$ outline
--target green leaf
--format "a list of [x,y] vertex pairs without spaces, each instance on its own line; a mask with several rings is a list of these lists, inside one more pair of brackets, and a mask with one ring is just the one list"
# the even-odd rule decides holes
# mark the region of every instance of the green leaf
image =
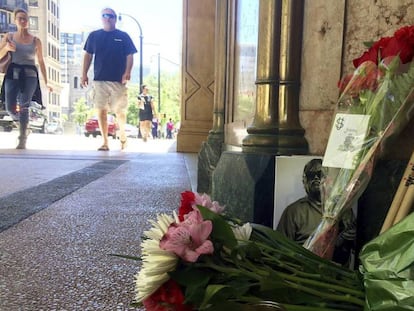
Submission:
[[142,258],[139,256],[121,255],[123,254],[108,254],[111,256],[118,257],[122,258],[127,259],[138,261],[142,261]]
[[245,303],[241,303],[230,301],[225,301],[219,303],[215,302],[214,304],[203,309],[205,311],[230,311],[235,310],[242,311],[242,310],[248,311],[252,311],[256,309],[247,309],[245,310],[246,306],[246,304]]
[[[200,304],[200,309],[215,310],[219,310],[217,307],[229,302],[233,300],[240,300],[244,295],[248,293],[252,285],[249,280],[243,277],[231,278],[226,278],[222,279],[220,283],[216,283],[217,279],[212,279],[209,284],[205,289],[205,293],[203,301],[201,305]],[[210,309],[212,305],[214,308]]]
[[213,297],[225,289],[231,289],[231,287],[226,285],[208,285],[206,289],[204,298],[202,303],[200,307],[200,309],[206,308],[210,303],[210,299],[211,301]]
[[233,248],[237,245],[237,241],[231,228],[228,222],[220,215],[212,211],[205,207],[201,206],[197,206],[199,209],[202,215],[205,220],[211,220],[213,224],[213,229],[211,235],[212,240],[220,242],[225,246],[229,248]]
[[281,289],[282,288],[287,287],[285,282],[284,281],[281,277],[274,273],[269,273],[269,275],[270,276],[261,278],[260,285],[261,290],[264,291],[275,291],[275,292]]
[[257,244],[251,241],[240,241],[236,247],[234,247],[231,254],[234,261],[236,262],[240,259],[237,258],[240,256],[242,261],[245,258],[252,258],[261,260],[260,259],[262,254],[260,249]]
[[210,281],[211,273],[208,272],[210,271],[197,269],[191,265],[181,270],[178,269],[170,273],[171,278],[175,280],[179,284],[185,288],[186,303],[190,303],[198,305],[202,302],[204,295],[205,289],[207,285]]

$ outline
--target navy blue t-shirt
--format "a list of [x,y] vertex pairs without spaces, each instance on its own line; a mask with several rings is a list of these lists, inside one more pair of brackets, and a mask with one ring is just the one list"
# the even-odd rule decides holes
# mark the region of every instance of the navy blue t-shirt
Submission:
[[94,81],[112,81],[121,82],[123,73],[125,72],[127,54],[128,55],[136,53],[137,51],[131,39],[127,33],[117,29],[111,31],[107,31],[100,29],[90,33],[85,44],[84,49],[88,54],[94,54]]

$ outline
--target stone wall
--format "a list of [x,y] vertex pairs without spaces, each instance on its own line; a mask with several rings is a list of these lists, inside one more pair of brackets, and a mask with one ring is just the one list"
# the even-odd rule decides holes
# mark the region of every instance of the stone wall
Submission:
[[344,25],[345,5],[345,1],[335,1],[318,0],[314,1],[306,1],[304,23],[303,49],[301,79],[300,110],[300,119],[302,126],[306,132],[305,137],[309,144],[310,154],[323,155],[327,142],[331,125],[332,114],[338,94],[336,83],[339,79],[341,74],[342,42]]
[[[384,36],[391,36],[397,28],[414,23],[414,3],[410,0],[313,0],[305,2],[303,36],[299,118],[307,140],[310,154],[323,155],[327,144],[338,93],[337,83],[343,75],[353,71],[352,60],[362,54],[366,48],[364,42],[375,41]],[[212,127],[214,95],[214,26],[216,1],[184,0],[183,77],[182,120],[181,130],[178,136],[177,150],[184,152],[198,152]],[[228,82],[225,86],[226,90],[225,133],[225,150],[241,150],[243,140],[247,135],[246,129],[252,125],[255,111],[255,84],[248,90],[244,87],[238,92],[236,81],[238,67],[237,48],[248,38],[254,38],[253,33],[257,32],[258,22],[256,17],[260,1],[244,1],[228,0],[229,8],[228,35],[222,40],[230,42],[227,68]],[[250,65],[255,63],[255,53],[243,53],[243,81],[255,81],[256,77],[250,77],[255,72]],[[409,146],[399,143],[405,154],[414,148],[413,143]],[[254,50],[256,40],[247,40],[250,48]],[[412,136],[413,126],[404,137]],[[237,37],[243,33],[242,39]],[[219,58],[216,62],[223,63]]]
[[[306,132],[305,136],[309,143],[310,153],[314,154],[323,155],[329,134],[331,125],[332,114],[338,94],[336,83],[342,75],[353,71],[352,60],[362,54],[366,49],[364,42],[375,41],[384,36],[392,36],[395,30],[405,25],[414,24],[414,3],[410,0],[401,0],[397,1],[391,0],[344,0],[340,1],[318,0],[306,1],[306,7],[304,25],[304,39],[302,64],[302,81],[300,101],[300,115],[301,123]],[[414,142],[409,146],[400,139],[395,144],[402,146],[406,155],[414,146]],[[410,136],[409,129],[405,129],[404,137]],[[400,151],[395,157],[401,157]],[[410,125],[412,137],[413,126]],[[387,156],[393,157],[392,153]]]

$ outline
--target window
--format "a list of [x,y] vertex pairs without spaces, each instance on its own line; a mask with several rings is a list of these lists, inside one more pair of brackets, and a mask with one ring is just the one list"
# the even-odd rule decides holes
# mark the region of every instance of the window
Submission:
[[32,30],[37,30],[39,29],[39,25],[38,18],[37,16],[30,16],[29,19],[29,29]]
[[34,7],[38,7],[38,1],[36,0],[29,0],[29,6]]

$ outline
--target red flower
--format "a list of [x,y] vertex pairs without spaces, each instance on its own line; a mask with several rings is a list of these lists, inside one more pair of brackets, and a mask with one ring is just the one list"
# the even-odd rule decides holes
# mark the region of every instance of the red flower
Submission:
[[353,63],[356,69],[360,64],[368,60],[372,61],[377,64],[383,59],[390,56],[399,56],[403,64],[410,62],[413,58],[414,54],[414,26],[406,26],[401,28],[395,32],[393,37],[386,37],[382,38],[376,42],[360,57],[353,60]]
[[147,311],[192,311],[193,309],[191,306],[183,304],[184,302],[184,296],[178,284],[173,280],[171,279],[165,283],[154,293],[149,297],[142,302]]
[[375,63],[371,61],[365,61],[355,70],[353,74],[346,76],[339,81],[338,86],[342,95],[344,91],[351,96],[357,96],[361,91],[366,90],[370,90],[375,91],[378,85],[378,78],[382,76],[382,72],[380,71]]
[[184,215],[185,215],[192,211],[193,209],[192,205],[194,204],[195,200],[195,195],[193,192],[189,191],[186,191],[181,193],[181,204],[178,211],[179,212],[178,216],[180,221],[183,221],[184,219]]

